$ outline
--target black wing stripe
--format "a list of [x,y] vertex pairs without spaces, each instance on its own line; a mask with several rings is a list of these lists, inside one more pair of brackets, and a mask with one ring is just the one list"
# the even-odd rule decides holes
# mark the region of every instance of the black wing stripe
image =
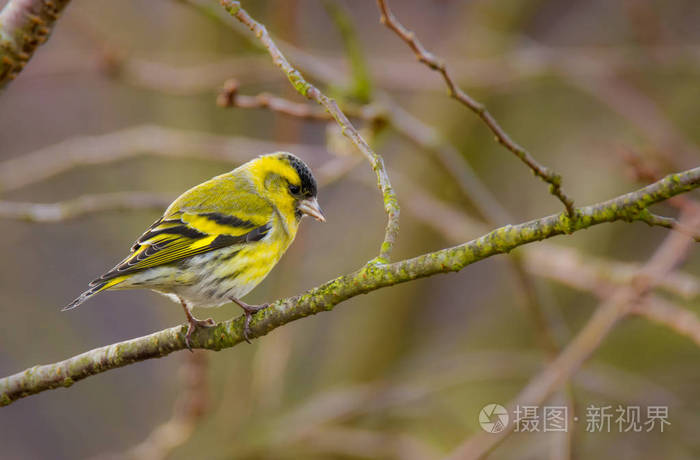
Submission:
[[[120,276],[131,273],[154,267],[146,267],[132,268],[139,262],[156,254],[173,242],[178,240],[178,238],[173,238],[162,241],[149,246],[135,257],[131,258],[115,267],[104,275],[89,284],[92,285]],[[203,247],[190,257],[218,249],[234,245],[259,241],[265,237],[271,229],[271,225],[267,224],[256,228],[249,232],[243,235],[235,236],[222,234],[217,236],[208,246]],[[181,227],[174,227],[162,230],[163,234],[174,229],[178,229]],[[200,236],[194,239],[198,239],[208,236],[197,231]],[[173,232],[174,234],[181,235],[181,233]],[[137,248],[141,245],[134,245]]]
[[210,213],[203,213],[198,216],[204,217],[218,224],[246,229],[252,229],[256,227],[256,224],[250,221],[238,218],[234,216],[217,213],[214,212]]

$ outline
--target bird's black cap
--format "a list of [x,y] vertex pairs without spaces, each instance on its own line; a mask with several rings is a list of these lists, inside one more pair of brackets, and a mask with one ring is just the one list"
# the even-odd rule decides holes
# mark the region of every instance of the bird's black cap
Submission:
[[286,157],[292,167],[295,169],[301,180],[301,194],[304,196],[313,197],[317,197],[317,183],[309,167],[299,158],[291,154],[287,154]]

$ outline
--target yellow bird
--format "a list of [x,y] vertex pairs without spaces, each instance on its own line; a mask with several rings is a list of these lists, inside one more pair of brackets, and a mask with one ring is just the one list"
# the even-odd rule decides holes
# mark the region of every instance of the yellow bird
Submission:
[[132,247],[130,255],[112,269],[89,284],[90,288],[62,310],[75,308],[94,295],[108,289],[127,289],[148,288],[165,295],[182,304],[189,324],[185,342],[189,348],[192,331],[199,326],[208,327],[215,324],[212,319],[198,320],[191,313],[192,307],[216,307],[233,301],[243,309],[246,316],[244,335],[248,341],[250,315],[269,305],[249,305],[240,300],[266,277],[293,241],[303,216],[308,215],[322,222],[326,221],[317,202],[317,184],[308,166],[296,156],[286,152],[277,152],[256,158],[225,174],[213,178],[186,191],[171,204],[160,218],[141,235]]

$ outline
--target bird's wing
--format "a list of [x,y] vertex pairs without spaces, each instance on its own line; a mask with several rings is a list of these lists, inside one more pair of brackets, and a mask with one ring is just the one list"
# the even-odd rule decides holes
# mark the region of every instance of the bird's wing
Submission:
[[261,240],[272,229],[273,208],[263,199],[250,193],[245,193],[240,197],[247,205],[226,213],[199,208],[187,208],[173,211],[169,208],[169,213],[154,223],[136,242],[131,249],[131,254],[111,270],[90,284],[96,284],[144,269],[172,263],[193,256],[232,245],[249,243]]

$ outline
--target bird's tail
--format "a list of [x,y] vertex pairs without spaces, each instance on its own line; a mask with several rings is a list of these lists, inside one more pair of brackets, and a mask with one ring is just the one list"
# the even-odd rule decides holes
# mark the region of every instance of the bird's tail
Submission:
[[77,307],[91,297],[99,293],[124,281],[125,277],[119,277],[110,280],[102,281],[97,280],[91,283],[91,288],[84,292],[77,298],[69,304],[62,308],[61,311],[65,311],[73,309]]

